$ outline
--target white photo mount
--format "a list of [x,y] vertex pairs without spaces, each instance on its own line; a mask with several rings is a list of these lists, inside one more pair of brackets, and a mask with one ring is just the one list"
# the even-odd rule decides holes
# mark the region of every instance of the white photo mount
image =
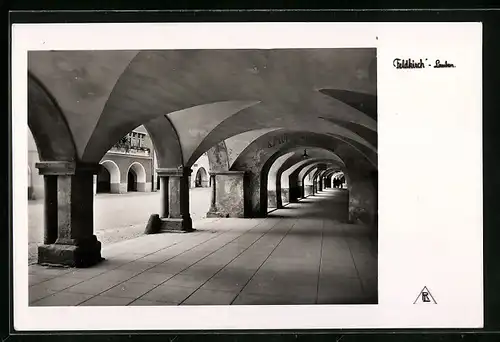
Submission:
[[[25,170],[26,160],[27,94],[27,52],[37,50],[211,49],[327,48],[372,47],[377,48],[379,189],[378,305],[345,305],[134,307],[33,307],[28,306],[27,223],[26,181],[24,172],[13,173],[14,309],[14,328],[19,331],[130,330],[375,329],[438,328],[483,328],[483,282],[482,173],[482,25],[478,23],[228,23],[154,24],[14,24],[12,28],[12,146],[13,170]],[[467,175],[476,182],[464,182],[458,169],[467,160]]]

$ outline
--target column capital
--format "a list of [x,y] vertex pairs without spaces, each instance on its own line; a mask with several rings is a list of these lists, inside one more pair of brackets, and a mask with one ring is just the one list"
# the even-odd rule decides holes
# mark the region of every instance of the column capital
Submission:
[[38,168],[40,175],[75,175],[76,164],[75,162],[61,161],[42,161],[44,162],[39,162],[34,165]]
[[38,169],[40,175],[71,175],[87,173],[96,174],[98,173],[101,166],[96,163],[89,163],[70,161],[44,161],[35,164]]
[[209,172],[209,175],[213,176],[220,175],[243,175],[247,172],[245,171],[216,171],[212,172]]
[[187,167],[180,167],[178,168],[157,168],[156,171],[159,177],[165,176],[172,176],[176,177],[189,176],[192,172],[191,168]]

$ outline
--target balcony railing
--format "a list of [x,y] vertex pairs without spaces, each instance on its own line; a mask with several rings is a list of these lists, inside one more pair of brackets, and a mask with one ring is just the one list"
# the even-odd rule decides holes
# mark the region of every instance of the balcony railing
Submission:
[[109,152],[126,154],[139,155],[146,156],[150,156],[150,149],[146,147],[133,146],[126,144],[119,144],[121,143],[114,145],[109,151]]

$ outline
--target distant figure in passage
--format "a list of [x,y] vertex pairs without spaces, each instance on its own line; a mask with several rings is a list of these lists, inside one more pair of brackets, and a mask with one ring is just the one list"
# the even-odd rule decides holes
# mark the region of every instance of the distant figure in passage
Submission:
[[339,188],[344,188],[345,181],[345,177],[343,175],[339,180]]

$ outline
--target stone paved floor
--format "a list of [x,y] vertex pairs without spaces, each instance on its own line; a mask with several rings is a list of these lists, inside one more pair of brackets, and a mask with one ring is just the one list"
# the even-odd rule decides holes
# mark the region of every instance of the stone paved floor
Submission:
[[[161,192],[133,192],[123,194],[97,194],[95,198],[95,224],[94,231],[99,240],[105,245],[137,237],[143,235],[147,220],[152,213],[160,212]],[[37,257],[37,246],[43,242],[44,221],[43,214],[43,200],[38,200],[34,201],[29,201],[28,209],[29,255],[29,264],[36,263]],[[190,213],[193,220],[198,220],[205,217],[210,205],[211,188],[192,188],[190,191]]]
[[196,223],[196,232],[185,234],[163,234],[144,236],[103,247],[103,256],[107,259],[99,265],[86,269],[52,268],[35,265],[29,266],[29,303],[35,306],[76,306],[172,305],[313,304],[375,304],[377,300],[377,258],[369,238],[368,228],[362,225],[344,224],[338,222],[339,211],[345,209],[345,199],[339,190],[329,190],[274,211],[266,219],[204,219]]

